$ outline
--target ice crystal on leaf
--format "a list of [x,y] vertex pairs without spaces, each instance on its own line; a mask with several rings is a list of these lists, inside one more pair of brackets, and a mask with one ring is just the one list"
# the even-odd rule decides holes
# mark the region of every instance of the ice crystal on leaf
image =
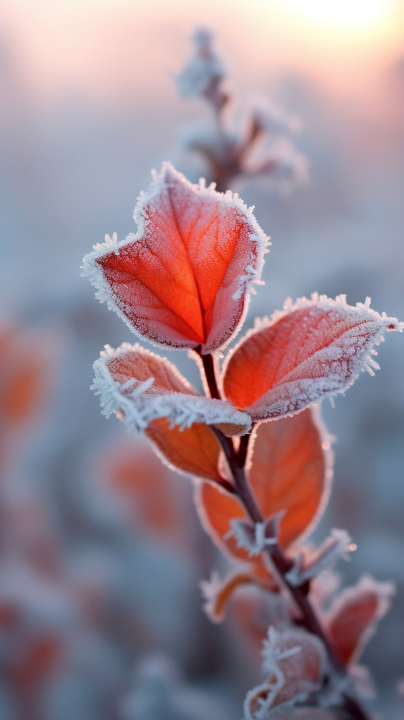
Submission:
[[164,163],[161,175],[156,175],[149,191],[140,196],[134,217],[138,225],[138,231],[112,247],[110,242],[97,246],[84,260],[84,273],[97,288],[99,299],[108,303],[128,325],[131,330],[159,345],[180,348],[201,348],[204,354],[215,352],[229,343],[238,331],[246,313],[252,283],[259,282],[265,249],[268,241],[251,212],[235,193],[216,193],[213,187],[206,188],[202,180],[198,186],[190,183],[168,163]]

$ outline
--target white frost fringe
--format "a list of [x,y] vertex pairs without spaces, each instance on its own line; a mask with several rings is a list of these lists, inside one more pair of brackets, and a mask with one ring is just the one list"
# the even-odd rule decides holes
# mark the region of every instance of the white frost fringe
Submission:
[[94,364],[95,375],[94,382],[91,387],[100,398],[102,412],[108,419],[112,413],[123,413],[122,419],[128,431],[138,435],[142,433],[153,420],[164,417],[170,422],[171,427],[180,426],[180,430],[191,427],[194,423],[204,423],[208,425],[227,423],[241,426],[244,432],[248,431],[251,426],[251,421],[248,415],[236,409],[231,405],[223,401],[179,392],[169,392],[158,394],[148,393],[154,382],[153,376],[141,383],[135,377],[122,384],[113,379],[108,369],[106,361],[120,353],[120,349],[114,351],[106,345],[106,350]]

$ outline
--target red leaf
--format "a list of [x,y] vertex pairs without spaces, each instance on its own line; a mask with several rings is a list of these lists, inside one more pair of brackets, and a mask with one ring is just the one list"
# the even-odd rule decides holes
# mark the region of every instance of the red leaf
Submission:
[[294,541],[310,534],[324,511],[329,496],[332,477],[332,453],[330,449],[330,441],[320,417],[319,408],[310,408],[291,418],[284,418],[275,422],[259,424],[247,461],[251,466],[249,472],[250,485],[262,513],[265,518],[284,510],[285,514],[280,521],[280,543],[285,549]]
[[[237,410],[227,402],[199,396],[185,378],[181,375],[173,364],[138,345],[132,346],[125,343],[115,351],[108,346],[94,365],[95,378],[93,387],[100,396],[104,414],[108,417],[114,411],[130,431],[140,433],[146,430],[154,420],[165,418],[174,426],[178,426],[183,430],[195,424],[218,425],[229,434],[245,433],[252,426],[248,415]],[[152,437],[160,435],[161,447],[168,445],[168,440],[161,440],[161,428],[151,432]],[[195,433],[191,435],[193,442],[199,443]]]
[[267,321],[248,333],[228,356],[224,368],[224,391],[227,398],[237,407],[245,409],[254,421],[267,420],[294,414],[327,396],[343,392],[355,381],[361,369],[367,369],[373,374],[372,367],[379,367],[369,355],[372,351],[372,346],[379,343],[385,330],[402,330],[404,325],[393,318],[389,318],[370,309],[368,300],[364,305],[350,306],[345,303],[345,296],[340,296],[334,301],[315,294],[310,301],[305,298],[298,300],[294,306],[289,306],[284,313],[276,313],[271,321]]
[[369,576],[363,576],[356,586],[346,589],[337,597],[326,618],[326,629],[335,650],[342,662],[346,665],[357,661],[369,639],[374,633],[376,624],[386,613],[390,606],[390,599],[394,592],[394,586],[390,583],[378,583]]
[[146,431],[147,436],[155,445],[165,462],[176,470],[202,478],[221,482],[221,477],[218,467],[221,450],[216,436],[209,427],[201,423],[195,423],[189,428],[185,428],[181,431],[178,427],[171,428],[165,417],[151,422]]
[[177,537],[181,524],[181,513],[183,508],[179,504],[175,492],[177,488],[176,478],[170,472],[158,459],[145,439],[131,439],[129,444],[127,439],[101,459],[101,469],[99,474],[104,474],[108,483],[112,485],[125,500],[125,508],[136,526],[144,527],[150,529],[166,541]]
[[97,247],[84,260],[84,273],[98,289],[98,296],[126,322],[132,331],[160,345],[195,348],[201,345],[203,353],[211,353],[228,343],[237,332],[247,309],[250,285],[259,279],[267,239],[250,211],[236,195],[217,193],[212,187],[206,188],[203,181],[197,186],[190,183],[168,163],[164,163],[160,176],[156,176],[148,194],[141,194],[135,213],[138,231],[117,244],[115,238]]
[[195,502],[201,522],[205,530],[223,553],[230,554],[231,559],[235,559],[245,562],[252,562],[247,550],[238,546],[236,539],[233,535],[229,535],[231,529],[230,520],[238,518],[247,519],[247,515],[236,497],[227,493],[220,488],[208,482],[205,482],[196,487],[195,496]]
[[[328,498],[332,476],[330,443],[320,419],[318,409],[309,408],[297,416],[259,425],[248,458],[250,486],[265,519],[284,509],[285,514],[280,523],[280,543],[285,548],[303,535],[309,534],[321,516]],[[237,498],[208,483],[204,483],[197,492],[196,503],[201,520],[205,529],[222,551],[241,561],[252,562],[248,552],[238,546],[236,538],[232,535],[228,536],[232,519],[247,517]]]

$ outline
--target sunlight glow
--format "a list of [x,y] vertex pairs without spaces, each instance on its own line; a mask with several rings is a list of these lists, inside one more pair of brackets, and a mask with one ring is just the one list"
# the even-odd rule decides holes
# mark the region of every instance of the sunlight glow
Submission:
[[359,28],[372,25],[376,25],[385,18],[391,12],[393,3],[392,0],[286,0],[284,7],[293,12],[307,19],[315,22],[319,24],[349,29],[350,28]]

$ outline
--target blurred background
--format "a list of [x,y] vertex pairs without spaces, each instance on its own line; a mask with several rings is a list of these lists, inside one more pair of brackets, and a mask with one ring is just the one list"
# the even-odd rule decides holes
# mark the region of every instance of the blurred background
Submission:
[[[267,96],[302,123],[288,180],[239,175],[232,186],[255,211],[259,223],[273,241],[264,272],[265,286],[253,297],[246,325],[282,306],[287,296],[346,293],[350,305],[371,296],[373,308],[404,320],[404,2],[398,0],[78,0],[3,0],[0,6],[0,202],[1,217],[0,438],[0,720],[226,720],[238,719],[244,692],[258,681],[260,643],[268,622],[254,596],[237,596],[223,626],[212,626],[203,614],[198,582],[222,562],[195,518],[190,481],[163,468],[144,441],[126,437],[121,424],[102,418],[97,398],[90,391],[92,364],[106,343],[134,342],[129,329],[94,298],[94,291],[80,275],[81,258],[108,233],[122,238],[135,229],[132,214],[137,195],[150,184],[150,170],[169,159],[192,180],[208,172],[204,158],[191,150],[196,131],[209,133],[213,122],[208,105],[200,98],[183,98],[174,80],[192,54],[190,38],[196,26],[212,28],[216,50],[243,105],[253,96]],[[379,708],[386,718],[403,717],[395,687],[404,674],[404,385],[402,337],[393,335],[380,348],[381,373],[362,376],[348,394],[323,410],[329,431],[337,436],[334,489],[330,508],[317,533],[321,539],[329,526],[347,528],[358,547],[350,563],[340,568],[345,582],[354,582],[363,571],[398,585],[394,606],[364,655],[380,688]],[[198,386],[197,371],[185,354],[170,352],[168,357]]]

